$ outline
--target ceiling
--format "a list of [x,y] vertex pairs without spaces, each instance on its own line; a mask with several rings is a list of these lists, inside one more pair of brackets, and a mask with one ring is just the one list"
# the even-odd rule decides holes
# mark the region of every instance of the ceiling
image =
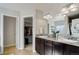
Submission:
[[55,15],[60,12],[61,9],[67,5],[67,3],[0,3],[0,7],[2,8],[6,8],[12,10],[23,12],[25,11],[26,13],[26,11],[29,12],[26,10],[32,11],[36,9],[42,10],[42,11],[46,13],[50,13],[51,15]]

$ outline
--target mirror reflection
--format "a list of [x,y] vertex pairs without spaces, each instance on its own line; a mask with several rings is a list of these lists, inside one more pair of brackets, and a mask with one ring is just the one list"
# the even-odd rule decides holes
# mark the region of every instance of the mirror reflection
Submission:
[[79,19],[73,19],[72,21],[72,25],[71,29],[72,33],[72,36],[79,37]]
[[[54,35],[52,36],[56,37],[56,34],[61,35],[63,35],[65,31],[64,32],[65,26],[65,22],[66,24],[65,19],[63,15],[59,16],[56,16],[58,17],[54,20],[55,19],[48,20],[49,24],[48,22],[49,26],[49,30],[48,30],[50,35]],[[60,20],[59,18],[60,16]]]

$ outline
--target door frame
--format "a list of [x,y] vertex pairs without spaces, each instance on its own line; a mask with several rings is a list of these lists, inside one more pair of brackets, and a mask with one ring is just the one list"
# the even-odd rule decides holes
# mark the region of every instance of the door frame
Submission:
[[[33,27],[33,22],[34,16],[32,15],[28,16],[24,16],[22,17],[23,21],[23,40],[24,38],[24,18],[32,17],[32,50],[33,48],[33,44],[34,46],[33,39],[34,41],[33,37],[34,39],[33,32],[34,34]],[[23,47],[24,45],[24,39],[23,41]]]
[[18,37],[19,33],[19,30],[18,32],[19,26],[18,28],[19,25],[18,20],[19,22],[19,17],[17,16],[7,14],[3,14],[2,12],[1,17],[1,35],[2,33],[1,38],[1,47],[2,45],[1,51],[2,49],[1,54],[5,53],[4,52],[4,16],[6,16],[15,17],[16,19],[16,49],[20,48],[18,47],[19,43],[18,39],[19,41],[19,35]]

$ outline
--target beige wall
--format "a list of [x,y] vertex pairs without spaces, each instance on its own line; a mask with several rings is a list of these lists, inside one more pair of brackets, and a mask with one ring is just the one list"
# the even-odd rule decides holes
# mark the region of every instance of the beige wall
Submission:
[[16,18],[14,17],[4,16],[4,45],[5,47],[12,46],[16,44],[16,38],[15,40],[16,36],[16,31],[15,33],[16,29]]
[[48,34],[48,25],[46,24],[48,24],[47,20],[43,19],[43,12],[39,10],[36,10],[36,34]]

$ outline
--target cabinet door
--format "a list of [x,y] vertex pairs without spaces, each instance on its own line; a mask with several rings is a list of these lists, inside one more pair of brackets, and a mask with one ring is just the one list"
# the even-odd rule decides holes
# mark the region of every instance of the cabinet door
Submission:
[[53,50],[52,41],[46,40],[45,41],[45,55],[52,55],[53,54]]
[[79,47],[69,45],[68,50],[69,48],[69,54],[72,55],[79,55]]
[[79,55],[79,47],[74,46],[70,45],[65,45],[64,54],[65,55]]
[[40,54],[43,55],[45,54],[45,47],[44,43],[45,45],[45,40],[44,39],[40,39],[40,48],[39,46],[40,50]]
[[35,42],[36,40],[36,49],[37,53],[41,54],[39,55],[44,55],[45,54],[44,43],[45,45],[44,41],[46,40],[40,38],[36,38]]
[[37,53],[41,54],[40,53],[40,39],[36,38],[35,43],[36,48],[35,46],[35,48]]
[[64,46],[64,55],[70,55],[70,46],[66,44]]
[[63,55],[63,44],[62,43],[54,42],[53,41],[53,45],[54,49],[53,48],[54,52],[54,55]]

